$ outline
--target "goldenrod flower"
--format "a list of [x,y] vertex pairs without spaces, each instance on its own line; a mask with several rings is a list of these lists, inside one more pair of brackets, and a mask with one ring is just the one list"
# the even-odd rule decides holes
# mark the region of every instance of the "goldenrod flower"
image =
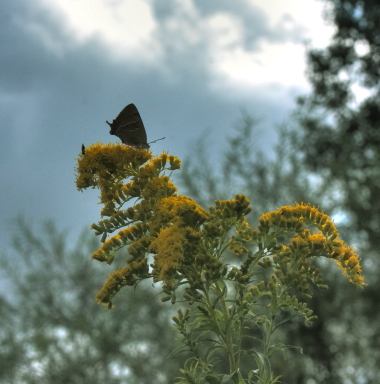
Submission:
[[[288,283],[292,280],[296,279],[294,273],[295,266],[313,281],[319,285],[322,279],[315,269],[312,270],[304,264],[304,260],[311,257],[322,256],[328,257],[337,260],[337,264],[350,279],[351,282],[359,286],[364,286],[364,280],[361,274],[361,269],[358,255],[340,239],[337,229],[328,216],[314,207],[300,203],[293,206],[286,206],[272,212],[267,213],[261,216],[259,220],[262,229],[262,233],[268,234],[270,229],[280,232],[287,231],[285,232],[294,231],[296,234],[289,242],[287,246],[282,246],[281,251],[274,254],[274,259],[282,272],[284,281]],[[317,233],[312,233],[304,226],[313,226],[317,229]],[[305,282],[299,282],[295,284],[304,290],[307,288]],[[289,268],[293,271],[289,273]]]
[[[95,297],[96,301],[112,309],[114,297],[123,286],[136,286],[141,280],[150,278],[161,286],[164,295],[161,300],[174,304],[179,296],[190,304],[196,303],[193,310],[179,311],[173,319],[186,347],[193,355],[182,371],[186,382],[199,382],[208,379],[220,382],[232,377],[240,382],[245,382],[239,369],[243,356],[256,356],[257,368],[249,373],[247,381],[275,383],[279,380],[272,375],[269,358],[275,351],[287,348],[280,344],[271,345],[271,336],[280,323],[277,316],[283,310],[299,313],[309,324],[316,316],[300,298],[310,298],[312,285],[326,290],[321,271],[311,263],[314,257],[325,257],[335,261],[351,282],[359,286],[364,285],[359,258],[352,248],[339,239],[339,233],[330,218],[315,207],[301,203],[261,215],[257,229],[251,228],[246,219],[251,209],[249,200],[243,195],[237,195],[231,200],[215,200],[215,206],[205,210],[189,197],[177,194],[177,189],[165,172],[180,169],[180,160],[165,153],[154,158],[149,151],[121,145],[95,144],[86,148],[78,160],[77,189],[96,187],[100,189],[101,212],[102,220],[91,225],[104,244],[91,256],[97,260],[111,264],[119,251],[126,246],[128,255],[126,266],[113,272]],[[248,333],[260,328],[261,333],[256,335],[262,342],[262,352],[245,351],[241,342]],[[215,373],[211,355],[214,350],[226,353],[230,375]],[[233,266],[225,261],[226,249],[240,256]]]
[[[273,290],[280,285],[296,287],[301,293],[308,294],[310,281],[324,288],[320,270],[310,264],[310,258],[324,256],[336,260],[339,266],[352,282],[360,286],[364,285],[358,255],[339,238],[337,229],[328,216],[314,207],[303,204],[283,207],[260,217],[258,230],[252,229],[246,220],[246,216],[251,210],[249,200],[243,195],[237,195],[231,200],[215,200],[215,206],[206,211],[193,200],[186,196],[176,195],[177,189],[164,171],[179,169],[181,161],[164,153],[154,158],[149,151],[120,145],[98,143],[88,147],[78,160],[77,173],[77,189],[91,187],[100,189],[100,200],[104,207],[100,214],[108,217],[91,226],[97,235],[101,235],[103,244],[92,256],[96,260],[112,263],[118,250],[128,245],[127,267],[113,272],[97,296],[97,300],[106,305],[112,305],[112,298],[123,285],[134,285],[142,279],[152,277],[155,282],[162,282],[167,298],[175,301],[175,289],[185,281],[189,287],[186,294],[189,300],[197,299],[200,289],[225,276],[244,287],[250,279],[250,275],[255,265],[275,269],[268,287]],[[227,249],[246,258],[240,268],[227,266],[222,260],[223,253]],[[255,289],[244,294],[247,301],[253,303],[264,291],[259,296]],[[154,257],[149,270],[148,257]],[[134,200],[135,204],[130,207],[126,204]],[[293,308],[300,307],[293,299]],[[230,232],[234,227],[235,233],[231,236]],[[251,251],[256,245],[258,252]],[[113,234],[107,241],[107,234]],[[286,241],[285,232],[289,235]]]

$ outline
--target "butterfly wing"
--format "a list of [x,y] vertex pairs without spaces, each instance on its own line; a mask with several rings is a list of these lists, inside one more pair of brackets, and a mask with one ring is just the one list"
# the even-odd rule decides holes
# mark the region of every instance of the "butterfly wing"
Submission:
[[111,126],[110,134],[118,136],[124,144],[144,148],[149,148],[147,141],[147,137],[144,125],[137,109],[134,104],[129,104],[123,109],[112,123],[106,122]]

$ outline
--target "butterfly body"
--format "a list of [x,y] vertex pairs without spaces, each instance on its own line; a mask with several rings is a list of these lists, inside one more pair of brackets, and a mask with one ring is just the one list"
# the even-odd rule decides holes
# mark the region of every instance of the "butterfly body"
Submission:
[[147,141],[147,137],[144,125],[140,116],[139,112],[134,104],[129,104],[123,109],[112,123],[106,122],[111,128],[110,133],[111,135],[115,135],[120,138],[123,143],[130,146],[146,149],[150,147]]

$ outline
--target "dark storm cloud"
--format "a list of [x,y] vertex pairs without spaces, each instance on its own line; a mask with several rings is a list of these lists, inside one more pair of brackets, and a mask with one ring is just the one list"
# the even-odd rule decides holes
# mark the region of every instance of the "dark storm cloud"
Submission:
[[[0,41],[2,51],[0,58],[0,138],[2,145],[0,156],[2,167],[0,185],[2,197],[0,211],[0,231],[3,244],[10,232],[8,220],[21,213],[36,220],[55,218],[60,226],[68,228],[75,233],[84,226],[98,219],[97,193],[93,191],[77,193],[74,183],[74,158],[80,153],[82,142],[86,145],[98,141],[115,141],[104,121],[113,119],[127,103],[133,102],[138,106],[148,133],[148,139],[152,140],[164,136],[168,138],[155,144],[152,151],[159,153],[164,149],[177,156],[184,157],[190,149],[190,144],[207,127],[213,128],[211,153],[219,151],[234,122],[239,118],[239,112],[242,107],[252,114],[265,119],[269,116],[265,124],[271,125],[282,120],[293,102],[288,89],[276,84],[279,100],[265,99],[264,89],[252,91],[229,87],[214,88],[210,84],[223,81],[211,69],[208,36],[192,44],[166,29],[164,21],[174,3],[167,1],[155,2],[155,11],[158,19],[155,43],[162,47],[163,57],[161,63],[144,64],[136,56],[117,61],[113,54],[100,40],[95,38],[79,43],[66,27],[66,23],[59,14],[39,6],[37,1],[14,0],[1,4]],[[229,6],[228,1],[220,1],[218,5],[244,20],[247,45],[254,46],[254,32],[249,32],[250,23],[269,38],[277,33],[269,30],[262,15],[243,2],[237,8]],[[196,2],[202,16],[209,14],[213,10],[200,2]]]

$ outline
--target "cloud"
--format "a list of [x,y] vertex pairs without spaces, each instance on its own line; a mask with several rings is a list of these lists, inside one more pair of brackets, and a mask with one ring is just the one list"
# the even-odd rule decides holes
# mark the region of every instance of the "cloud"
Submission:
[[[284,118],[293,104],[293,96],[300,88],[287,86],[276,80],[268,84],[257,85],[236,81],[220,65],[225,56],[238,50],[260,53],[262,39],[274,42],[297,41],[297,23],[285,33],[286,19],[272,27],[261,9],[247,2],[218,1],[218,7],[211,7],[211,2],[197,1],[152,0],[146,2],[149,6],[147,31],[136,33],[137,44],[131,44],[129,35],[125,46],[119,46],[99,29],[81,34],[67,13],[57,5],[49,7],[43,1],[13,0],[4,4],[0,24],[0,40],[2,48],[0,59],[0,116],[2,149],[0,159],[3,169],[1,183],[2,197],[0,231],[2,239],[9,235],[8,220],[20,213],[34,219],[55,218],[60,226],[69,227],[75,234],[83,225],[98,220],[97,192],[87,192],[79,195],[74,186],[74,159],[80,152],[82,143],[115,141],[115,137],[110,136],[105,120],[112,120],[127,103],[134,102],[139,109],[150,140],[166,136],[166,140],[155,143],[152,151],[159,153],[164,149],[183,158],[191,148],[190,144],[207,128],[212,128],[210,139],[213,145],[209,152],[218,153],[223,146],[224,137],[228,135],[239,116],[241,108],[262,119],[267,132],[266,142],[274,142],[270,128]],[[109,14],[114,15],[121,3],[108,2]],[[120,33],[132,33],[133,26],[127,25],[125,31],[120,24],[115,29]]]

